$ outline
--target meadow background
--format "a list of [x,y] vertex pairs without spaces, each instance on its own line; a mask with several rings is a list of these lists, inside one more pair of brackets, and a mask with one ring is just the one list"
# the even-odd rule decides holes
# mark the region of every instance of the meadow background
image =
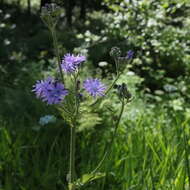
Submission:
[[[57,28],[60,50],[63,55],[68,52],[82,53],[87,55],[88,59],[84,66],[84,76],[88,73],[100,77],[108,83],[115,73],[114,60],[108,55],[112,46],[120,47],[124,55],[129,49],[134,51],[133,63],[128,65],[119,82],[125,81],[133,96],[133,101],[126,107],[110,156],[106,161],[101,171],[106,173],[106,177],[93,182],[82,188],[86,190],[190,190],[190,184],[190,97],[190,0],[184,0],[59,0],[55,1],[45,0],[0,0],[0,190],[59,190],[66,189],[66,176],[68,172],[69,140],[69,128],[57,110],[52,106],[48,106],[35,98],[31,90],[36,81],[52,73],[55,68],[56,61],[53,49],[52,40],[47,28],[40,19],[40,8],[47,2],[55,2],[61,6],[62,10]],[[117,113],[120,108],[114,93],[96,110],[90,109],[79,122],[77,136],[76,165],[78,175],[87,173],[95,167],[102,156],[106,145],[110,140],[113,129],[113,113]],[[38,122],[43,115],[53,115],[57,118],[55,123],[50,123],[43,126]]]

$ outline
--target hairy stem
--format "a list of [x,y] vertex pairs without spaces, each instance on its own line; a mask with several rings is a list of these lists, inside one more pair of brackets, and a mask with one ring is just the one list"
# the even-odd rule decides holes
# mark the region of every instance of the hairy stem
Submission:
[[52,27],[51,29],[50,27],[51,35],[52,33],[53,43],[57,59],[59,71],[62,82],[64,83],[64,78],[61,66],[61,61],[59,51],[58,42],[56,33],[55,28],[56,27]]
[[[75,128],[75,126],[72,126],[71,128],[71,132],[70,147],[70,156],[69,171],[69,184],[72,184],[74,182],[75,178],[75,143],[76,145],[75,137],[76,133]],[[74,190],[74,186],[73,187],[72,185],[71,190]]]
[[75,157],[76,141],[76,128],[78,115],[79,109],[78,93],[77,82],[77,76],[74,75],[75,92],[75,113],[74,115],[72,124],[71,129],[70,147],[70,155],[69,172],[69,190],[75,190],[75,184],[72,183],[75,181]]

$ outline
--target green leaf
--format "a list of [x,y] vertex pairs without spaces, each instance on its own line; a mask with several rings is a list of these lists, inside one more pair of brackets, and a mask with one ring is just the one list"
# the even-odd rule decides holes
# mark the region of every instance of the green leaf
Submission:
[[80,187],[92,181],[105,177],[105,173],[96,173],[94,174],[86,174],[82,175],[82,177],[76,180],[77,181],[73,183],[78,187]]

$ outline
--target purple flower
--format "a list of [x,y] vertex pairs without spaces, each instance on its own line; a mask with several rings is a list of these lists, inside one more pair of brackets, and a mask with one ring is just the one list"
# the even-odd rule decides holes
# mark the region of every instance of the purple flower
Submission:
[[85,61],[86,59],[86,57],[84,56],[79,56],[81,55],[74,56],[73,54],[69,54],[69,53],[65,55],[62,61],[61,65],[63,70],[67,73],[71,73],[75,71],[77,71],[75,70],[79,67],[80,63]]
[[88,93],[92,96],[96,98],[96,96],[103,96],[105,93],[106,88],[104,84],[101,83],[99,79],[86,79],[83,84],[83,86]]
[[132,59],[134,54],[135,53],[131,50],[130,49],[127,53],[126,59],[127,58],[128,59]]
[[69,92],[65,89],[63,84],[59,82],[54,80],[51,78],[47,78],[46,80],[36,81],[38,82],[34,85],[34,89],[31,91],[34,91],[37,97],[43,99],[41,100],[48,103],[46,104],[59,104],[64,98],[68,93]]
[[37,81],[35,85],[33,87],[35,88],[31,91],[35,92],[35,93],[37,97],[37,98],[41,98],[43,97],[46,90],[50,87],[52,82],[53,82],[53,79],[50,77],[49,77],[45,80],[43,80]]

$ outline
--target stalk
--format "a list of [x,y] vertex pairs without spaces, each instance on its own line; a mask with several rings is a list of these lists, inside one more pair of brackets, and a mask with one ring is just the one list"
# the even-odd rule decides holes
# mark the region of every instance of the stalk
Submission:
[[51,27],[50,30],[52,35],[53,43],[57,59],[59,71],[62,82],[64,83],[64,79],[63,72],[61,66],[61,62],[59,50],[58,45],[57,35],[56,34],[55,27]]
[[74,75],[75,92],[75,108],[76,110],[74,115],[72,124],[71,129],[70,146],[70,154],[69,171],[69,190],[75,190],[75,183],[74,185],[75,177],[75,157],[76,141],[76,129],[77,121],[76,123],[77,119],[79,110],[79,103],[77,95],[78,95],[77,80],[77,76]]
[[70,155],[69,170],[69,190],[75,190],[75,187],[73,183],[75,179],[75,154],[76,136],[75,126],[71,126],[71,132],[70,147]]
[[107,157],[110,153],[111,152],[111,148],[113,144],[115,137],[116,136],[118,127],[123,113],[125,105],[124,99],[123,98],[120,112],[119,117],[115,126],[114,132],[112,136],[112,138],[109,144],[108,144],[106,149],[107,149],[105,153],[104,154],[104,155],[101,160],[97,166],[91,173],[93,174],[97,172],[102,166],[103,163]]

